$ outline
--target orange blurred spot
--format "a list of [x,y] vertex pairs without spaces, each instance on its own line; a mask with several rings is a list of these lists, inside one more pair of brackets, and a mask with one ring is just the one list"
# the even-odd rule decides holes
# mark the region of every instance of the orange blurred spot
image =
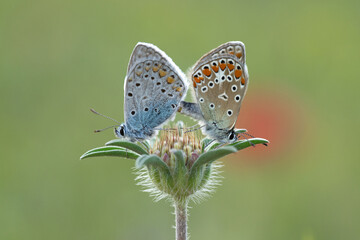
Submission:
[[226,64],[224,63],[220,63],[219,65],[222,71],[226,68]]
[[230,51],[229,54],[234,55],[234,52],[232,51]]
[[[295,153],[297,156],[302,154],[306,156],[305,152],[307,151],[306,147],[311,147],[308,143],[304,144],[304,141],[308,140],[309,136],[313,136],[313,128],[309,123],[309,119],[313,123],[310,112],[308,112],[303,100],[293,89],[270,85],[267,86],[261,85],[261,87],[251,87],[246,96],[242,105],[238,119],[236,124],[236,128],[244,128],[248,130],[248,133],[256,137],[264,138],[270,141],[267,147],[258,144],[254,147],[250,147],[233,155],[234,160],[244,159],[247,164],[251,163],[256,164],[268,161],[287,161],[293,158]],[[240,161],[232,161],[233,166],[243,163]],[[245,135],[246,138],[252,138],[246,135]],[[241,139],[245,139],[242,135]]]
[[159,67],[154,67],[152,68],[154,72],[157,72],[159,69]]
[[203,77],[199,77],[200,82],[204,80],[204,78]]
[[193,81],[193,87],[196,88],[197,88],[197,85],[195,81]]
[[198,78],[200,77],[194,77],[194,79],[196,83],[200,83],[202,81]]
[[238,58],[241,58],[242,57],[242,53],[240,52],[239,52],[235,54]]

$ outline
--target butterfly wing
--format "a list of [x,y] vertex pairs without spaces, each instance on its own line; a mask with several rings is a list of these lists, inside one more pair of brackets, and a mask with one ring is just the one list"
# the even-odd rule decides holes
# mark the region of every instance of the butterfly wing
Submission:
[[154,128],[159,126],[172,116],[175,112],[180,102],[185,96],[187,89],[187,84],[185,76],[182,72],[165,53],[155,46],[147,43],[138,43],[135,47],[129,61],[128,70],[124,85],[125,92],[124,101],[125,121],[128,131],[132,132],[135,136],[141,132],[151,132]]
[[214,125],[219,129],[230,129],[234,127],[240,110],[241,104],[246,92],[249,79],[245,59],[245,47],[243,43],[238,41],[232,41],[224,44],[206,54],[197,62],[193,68],[191,76],[196,97],[205,121],[209,124]]

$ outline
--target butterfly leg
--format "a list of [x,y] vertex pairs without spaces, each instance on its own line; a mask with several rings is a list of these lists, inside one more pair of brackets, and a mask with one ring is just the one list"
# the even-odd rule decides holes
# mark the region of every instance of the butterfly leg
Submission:
[[136,140],[139,144],[143,146],[143,148],[147,150],[148,152],[149,150],[147,146],[145,146],[147,145],[142,142],[138,140]]

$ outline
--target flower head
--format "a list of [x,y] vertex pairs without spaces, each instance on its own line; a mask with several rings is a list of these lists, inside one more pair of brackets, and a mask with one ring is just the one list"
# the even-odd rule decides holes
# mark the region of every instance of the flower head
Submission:
[[[92,149],[81,156],[81,159],[96,156],[118,156],[132,159],[136,159],[135,166],[139,171],[137,179],[142,186],[158,200],[168,196],[176,202],[187,202],[189,199],[198,200],[203,198],[213,191],[219,183],[219,176],[218,172],[219,164],[214,163],[214,161],[227,155],[256,144],[265,144],[269,142],[265,139],[257,138],[242,140],[224,146],[217,143],[209,144],[211,140],[204,138],[199,131],[184,131],[184,125],[180,122],[177,129],[170,129],[161,131],[160,134],[149,143],[147,141],[135,143],[117,139],[110,141],[103,147]],[[247,130],[242,129],[237,132],[243,132]]]

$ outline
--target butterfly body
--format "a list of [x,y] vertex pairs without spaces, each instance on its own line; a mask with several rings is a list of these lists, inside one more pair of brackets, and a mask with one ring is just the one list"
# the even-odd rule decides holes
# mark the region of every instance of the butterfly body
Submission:
[[130,59],[124,86],[124,103],[125,123],[120,125],[115,131],[116,136],[120,138],[124,137],[133,141],[138,140],[143,140],[149,138],[155,134],[158,127],[174,116],[181,100],[184,98],[187,90],[187,83],[184,75],[181,71],[166,54],[154,45],[146,43],[138,43],[134,49]]
[[234,132],[234,127],[240,110],[241,104],[246,92],[248,84],[248,73],[245,61],[245,47],[243,43],[237,41],[223,44],[205,55],[196,63],[191,71],[191,78],[197,103],[193,103],[181,102],[181,112],[194,118],[199,120],[205,124],[205,134],[218,141],[226,143],[236,141],[237,138]]

